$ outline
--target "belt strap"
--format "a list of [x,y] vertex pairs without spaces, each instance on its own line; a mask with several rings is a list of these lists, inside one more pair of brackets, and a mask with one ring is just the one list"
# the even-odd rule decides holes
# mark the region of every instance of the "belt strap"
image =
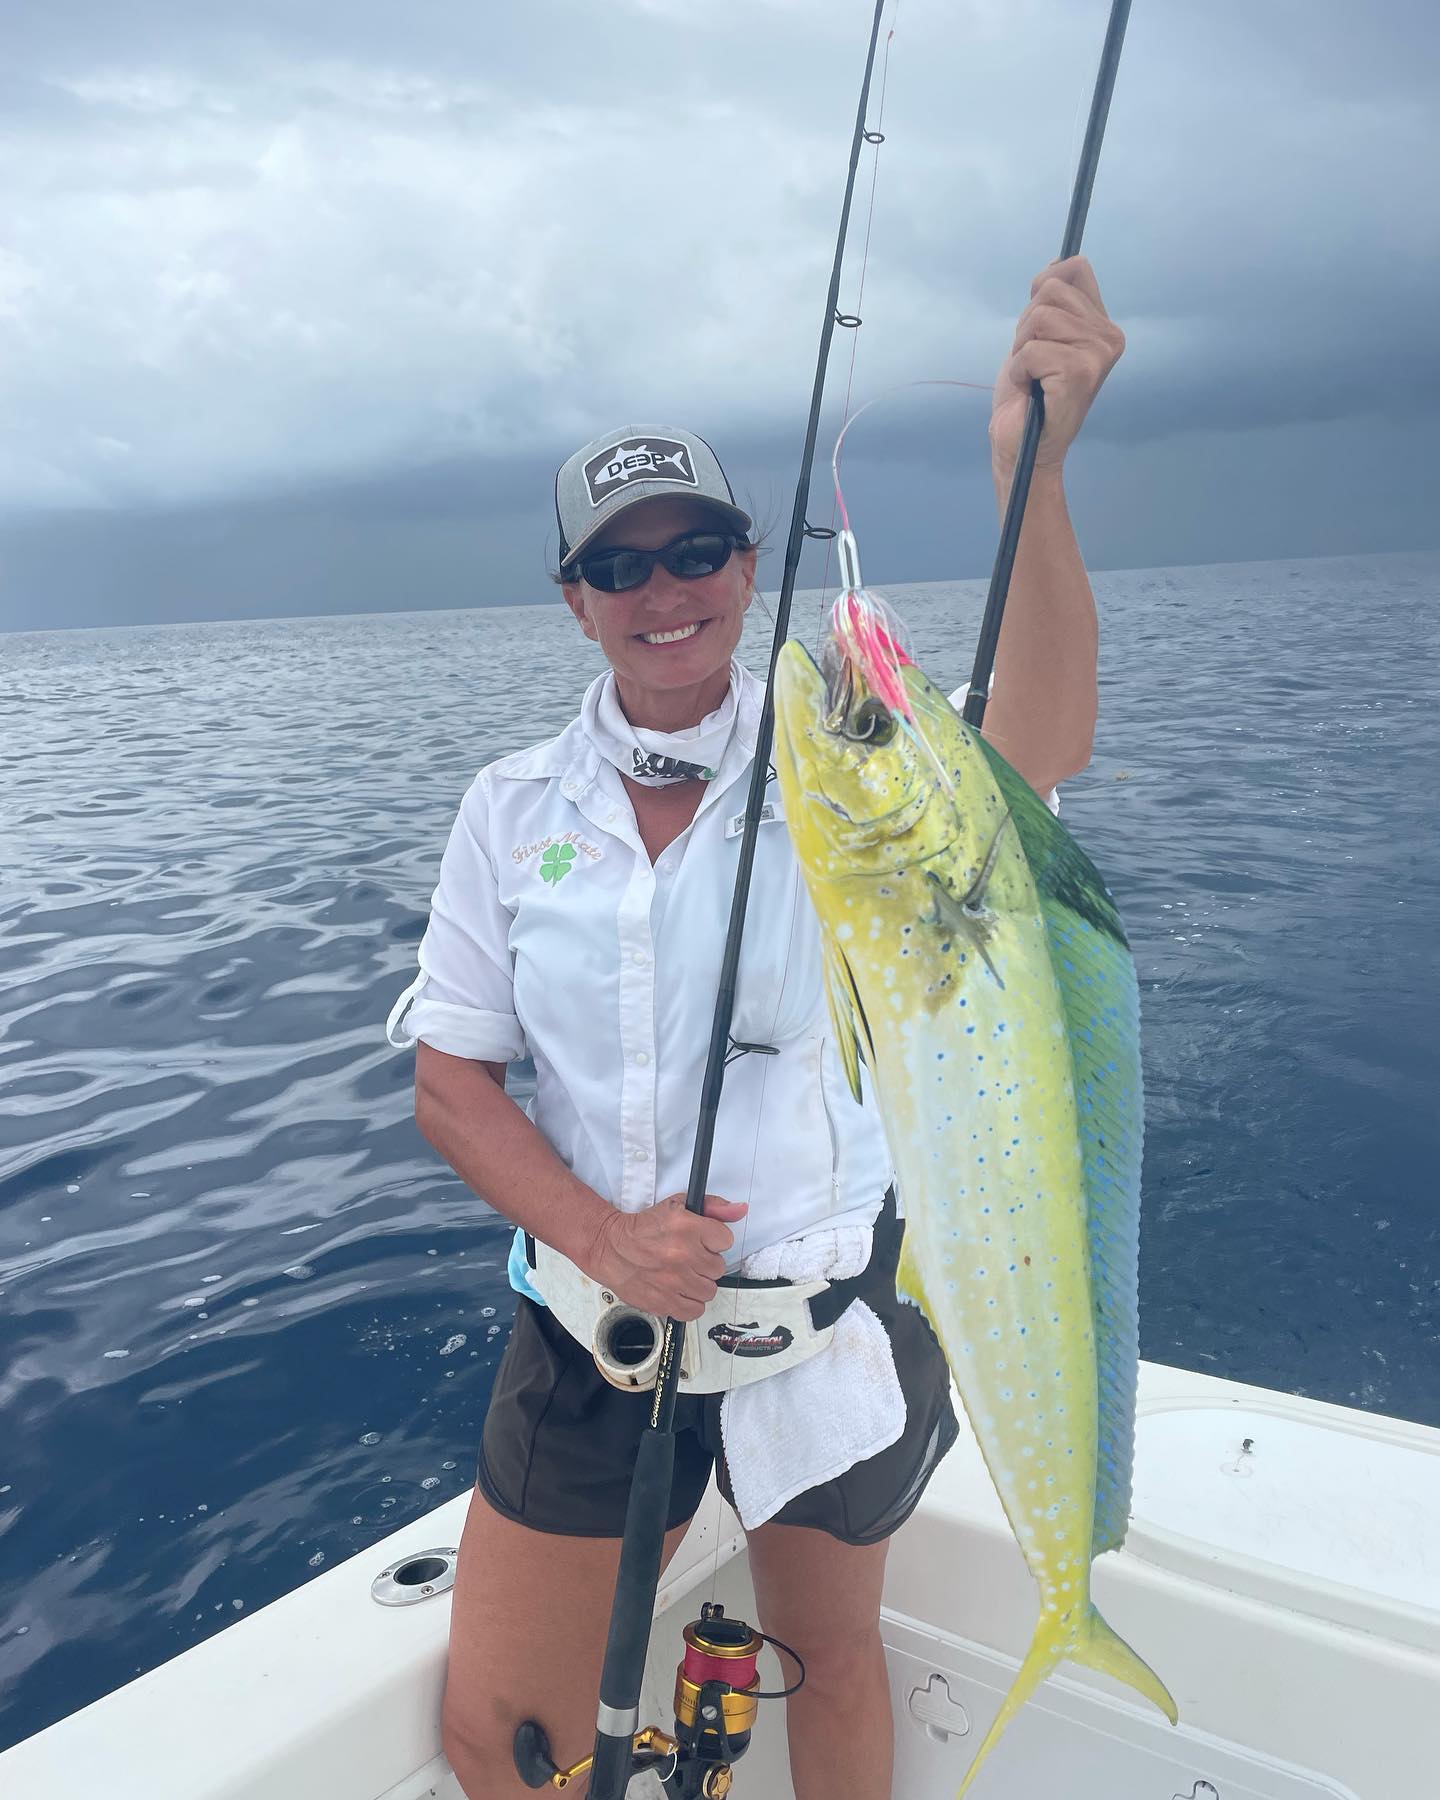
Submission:
[[[809,1303],[811,1318],[817,1330],[829,1328],[847,1310],[872,1278],[872,1270],[888,1262],[893,1266],[898,1260],[905,1225],[897,1216],[895,1189],[891,1186],[887,1191],[875,1223],[871,1254],[864,1269],[852,1276],[830,1282],[828,1289]],[[728,1274],[719,1281],[718,1287],[747,1291],[795,1285],[783,1278],[752,1278]],[[527,1261],[532,1270],[536,1265],[535,1241],[527,1231],[524,1235]]]

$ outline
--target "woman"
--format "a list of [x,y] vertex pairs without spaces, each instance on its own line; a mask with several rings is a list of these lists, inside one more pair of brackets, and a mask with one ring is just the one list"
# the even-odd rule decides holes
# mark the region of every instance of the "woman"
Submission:
[[[878,1617],[888,1537],[914,1506],[955,1432],[943,1359],[920,1314],[893,1301],[898,1234],[886,1205],[890,1166],[872,1109],[854,1107],[829,1040],[815,925],[781,821],[761,826],[733,1030],[741,1055],[724,1088],[705,1214],[686,1212],[683,1196],[761,690],[732,660],[754,587],[756,556],[745,517],[708,446],[687,432],[631,429],[578,451],[556,478],[564,599],[610,666],[560,737],[483,769],[464,799],[443,860],[417,979],[391,1015],[398,1041],[417,1041],[416,1116],[423,1134],[481,1198],[606,1291],[657,1315],[699,1319],[739,1261],[824,1231],[861,1233],[871,1248],[851,1318],[870,1308],[903,1399],[895,1425],[846,1469],[788,1498],[747,1535],[761,1624],[804,1656],[809,1677],[788,1708],[797,1800],[880,1800],[891,1793],[892,1725]],[[535,1288],[534,1254],[518,1233],[511,1278],[522,1297],[487,1417],[454,1594],[443,1738],[470,1800],[520,1800],[511,1740],[523,1718],[542,1719],[563,1762],[589,1751],[633,1450],[645,1418],[644,1400],[607,1386]],[[1096,708],[1094,606],[1063,498],[1063,456],[1122,346],[1087,261],[1077,257],[1041,272],[996,385],[990,430],[995,481],[1004,501],[1032,379],[1044,385],[1046,417],[985,732],[1042,794],[1088,763]],[[722,1449],[717,1395],[682,1395],[668,1560]],[[529,1051],[538,1071],[533,1121],[505,1096],[505,1065]]]

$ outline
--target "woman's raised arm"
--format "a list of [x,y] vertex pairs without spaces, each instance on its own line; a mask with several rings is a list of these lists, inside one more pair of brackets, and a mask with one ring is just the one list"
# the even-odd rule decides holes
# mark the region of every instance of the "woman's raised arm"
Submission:
[[1067,510],[1062,462],[1103,382],[1125,347],[1124,333],[1108,318],[1091,265],[1083,256],[1048,266],[1032,283],[1032,299],[1019,320],[1012,350],[997,378],[990,429],[993,473],[1003,517],[1033,379],[1041,382],[1045,400],[1045,420],[996,657],[994,693],[986,709],[984,733],[1042,795],[1085,767],[1090,758],[1098,701],[1096,681],[1098,626],[1090,583]]

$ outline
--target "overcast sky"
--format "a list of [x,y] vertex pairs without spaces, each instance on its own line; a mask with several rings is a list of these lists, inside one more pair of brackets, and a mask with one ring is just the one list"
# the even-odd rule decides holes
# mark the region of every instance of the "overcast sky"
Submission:
[[[689,423],[717,444],[739,492],[782,528],[789,512],[871,0],[246,0],[52,0],[8,15],[0,56],[0,628],[412,608],[547,599],[553,466],[591,434],[636,417]],[[1440,15],[1432,1],[1136,0],[1086,244],[1129,347],[1070,460],[1072,499],[1094,568],[1440,546],[1434,435],[1440,423]],[[857,405],[891,384],[934,376],[990,381],[1036,270],[1055,253],[1106,14],[1106,0],[900,0],[855,380]],[[982,396],[924,389],[871,411],[849,440],[849,494],[871,580],[943,579],[987,570],[995,541]],[[870,166],[867,151],[843,303],[854,306]],[[850,340],[839,339],[830,412],[843,396]]]

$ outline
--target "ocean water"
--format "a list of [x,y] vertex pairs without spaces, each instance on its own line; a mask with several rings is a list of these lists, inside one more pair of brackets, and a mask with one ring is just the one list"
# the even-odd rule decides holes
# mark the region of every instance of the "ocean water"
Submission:
[[[12,1742],[152,1667],[463,1489],[512,1307],[503,1268],[508,1232],[429,1151],[411,1118],[411,1060],[384,1045],[383,1018],[411,971],[446,831],[476,767],[565,723],[599,661],[561,605],[529,608],[0,636],[0,1746]],[[1104,624],[1102,720],[1094,765],[1064,791],[1065,818],[1109,878],[1131,933],[1142,985],[1147,1105],[1141,1328],[1145,1356],[1440,1425],[1440,1231],[1437,1224],[1440,788],[1440,557],[1411,555],[1142,571],[1096,577]],[[978,583],[892,589],[927,669],[950,685],[967,675],[982,598]],[[795,622],[812,637],[819,608],[802,595]]]

